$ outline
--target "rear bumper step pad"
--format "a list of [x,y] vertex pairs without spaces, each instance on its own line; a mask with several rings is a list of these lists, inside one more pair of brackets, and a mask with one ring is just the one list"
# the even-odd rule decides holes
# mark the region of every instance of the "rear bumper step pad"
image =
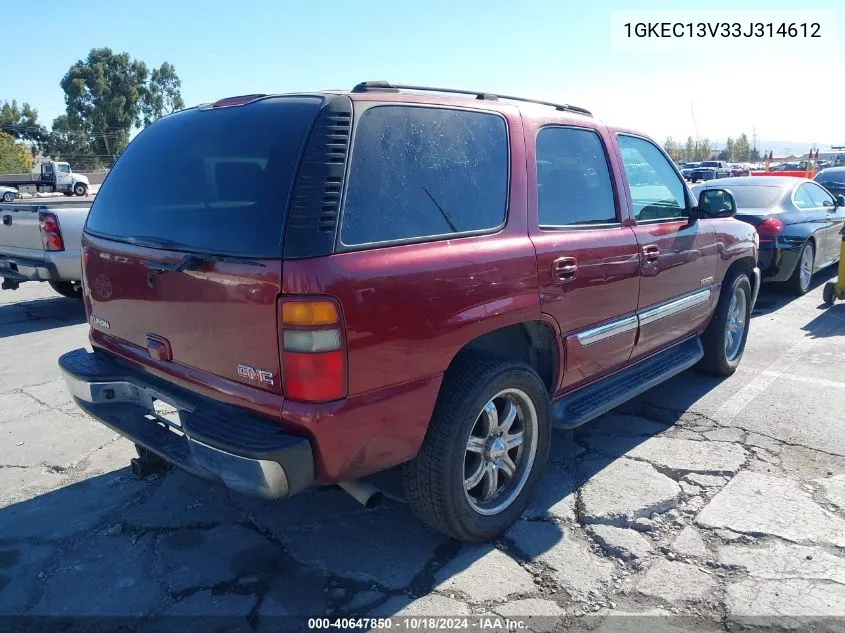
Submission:
[[[234,491],[265,498],[284,497],[303,490],[314,482],[313,453],[308,439],[286,434],[273,422],[247,413],[235,407],[212,401],[172,385],[117,362],[101,353],[78,349],[60,356],[58,361],[70,392],[81,409],[121,435],[196,476],[219,481]],[[163,419],[155,413],[153,404],[157,399],[177,409],[179,424]]]

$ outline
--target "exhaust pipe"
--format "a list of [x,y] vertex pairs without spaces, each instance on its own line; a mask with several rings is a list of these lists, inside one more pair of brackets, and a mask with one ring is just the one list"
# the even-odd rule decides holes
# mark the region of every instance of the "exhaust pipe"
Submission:
[[338,483],[338,486],[349,494],[366,508],[371,509],[375,507],[381,503],[383,495],[381,491],[369,484],[358,481],[346,481]]

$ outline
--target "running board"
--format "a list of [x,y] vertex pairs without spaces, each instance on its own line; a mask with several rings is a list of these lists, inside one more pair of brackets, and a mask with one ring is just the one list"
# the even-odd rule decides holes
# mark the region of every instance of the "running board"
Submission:
[[611,410],[671,377],[688,369],[697,363],[704,355],[702,344],[699,337],[694,337],[638,362],[630,367],[619,371],[563,397],[552,404],[552,415],[553,425],[558,428],[570,429],[581,425]]

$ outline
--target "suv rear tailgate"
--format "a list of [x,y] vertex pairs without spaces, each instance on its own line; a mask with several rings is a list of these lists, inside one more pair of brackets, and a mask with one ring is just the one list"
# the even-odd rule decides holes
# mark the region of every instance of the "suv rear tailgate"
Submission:
[[323,102],[319,96],[272,97],[221,107],[194,108],[165,118],[143,130],[125,150],[98,193],[88,217],[83,243],[83,263],[89,321],[103,335],[148,350],[151,359],[188,367],[210,376],[206,382],[225,390],[225,384],[211,376],[239,382],[265,392],[282,394],[277,300],[281,292],[282,251],[285,215],[305,141]]

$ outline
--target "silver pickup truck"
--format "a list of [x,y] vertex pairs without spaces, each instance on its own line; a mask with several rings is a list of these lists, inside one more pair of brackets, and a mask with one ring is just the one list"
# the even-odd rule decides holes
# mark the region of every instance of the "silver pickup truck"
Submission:
[[0,272],[3,290],[16,290],[20,283],[27,281],[47,281],[55,291],[64,296],[74,298],[82,298],[81,275],[81,235],[91,204],[90,200],[33,199],[5,204],[0,203]]

